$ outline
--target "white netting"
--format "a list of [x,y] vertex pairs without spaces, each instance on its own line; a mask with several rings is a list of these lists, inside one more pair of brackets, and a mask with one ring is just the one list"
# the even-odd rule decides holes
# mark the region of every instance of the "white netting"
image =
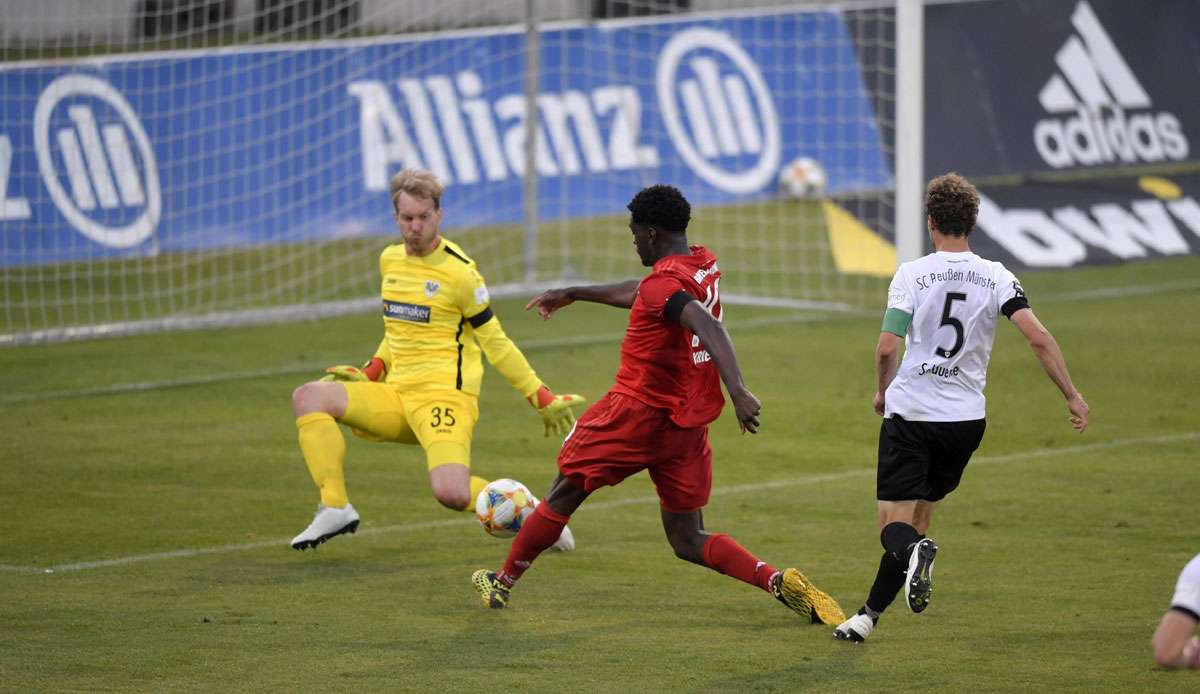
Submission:
[[[185,327],[235,324],[373,308],[378,294],[377,253],[394,235],[385,180],[405,164],[431,168],[446,180],[444,231],[477,259],[493,287],[523,292],[538,284],[632,277],[642,272],[629,240],[624,203],[644,184],[678,184],[694,203],[692,237],[720,254],[727,295],[793,305],[875,305],[890,266],[893,15],[889,7],[702,1],[385,2],[371,0],[9,0],[0,32],[0,344]],[[537,178],[524,176],[528,66],[539,73]],[[817,172],[800,177],[799,198],[781,193],[779,172],[801,157],[816,162]],[[539,52],[527,52],[527,6],[536,6]],[[689,10],[666,15],[620,18],[651,6]],[[531,214],[531,183],[536,183],[536,216]]]

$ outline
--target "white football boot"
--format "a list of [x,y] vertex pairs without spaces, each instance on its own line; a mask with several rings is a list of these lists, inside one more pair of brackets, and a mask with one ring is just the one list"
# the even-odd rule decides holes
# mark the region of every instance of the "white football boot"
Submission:
[[303,551],[309,548],[314,548],[331,538],[344,533],[354,533],[358,527],[360,518],[358,513],[351,504],[347,503],[345,507],[340,508],[327,506],[320,504],[312,522],[298,535],[290,541],[292,548]]
[[834,632],[834,637],[840,640],[848,640],[858,643],[862,643],[873,631],[875,623],[867,614],[855,614],[838,626]]

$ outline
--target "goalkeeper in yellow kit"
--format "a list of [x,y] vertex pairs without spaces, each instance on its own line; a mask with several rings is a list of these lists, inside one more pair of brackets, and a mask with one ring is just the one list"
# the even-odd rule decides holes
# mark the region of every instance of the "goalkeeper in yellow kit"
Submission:
[[[469,511],[488,481],[470,473],[470,444],[478,413],[478,395],[482,378],[480,352],[542,416],[546,434],[565,435],[575,420],[570,407],[585,402],[580,395],[555,395],[541,382],[517,346],[507,337],[489,305],[489,292],[473,260],[439,233],[441,185],[430,172],[404,169],[391,179],[390,195],[403,243],[386,247],[380,255],[381,287],[384,336],[373,358],[363,368],[331,366],[323,379],[301,385],[292,395],[302,455],[322,497],[313,522],[290,542],[300,551],[320,544],[332,537],[357,530],[360,516],[348,500],[343,471],[345,444],[339,422],[366,439],[420,445],[425,451],[432,490],[439,503],[453,510]],[[569,531],[564,531],[555,547],[572,550],[574,543]]]

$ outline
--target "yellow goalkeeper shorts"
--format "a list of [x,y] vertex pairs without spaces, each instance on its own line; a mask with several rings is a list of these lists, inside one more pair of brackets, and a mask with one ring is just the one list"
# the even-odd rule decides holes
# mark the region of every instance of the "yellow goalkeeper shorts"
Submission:
[[474,426],[478,419],[478,402],[476,396],[457,391],[432,391],[404,392],[390,384],[371,382],[342,382],[348,397],[348,406],[340,422],[350,427],[355,435],[371,441],[386,441],[409,444],[420,444],[425,451],[429,470],[449,462],[470,466],[470,449]]

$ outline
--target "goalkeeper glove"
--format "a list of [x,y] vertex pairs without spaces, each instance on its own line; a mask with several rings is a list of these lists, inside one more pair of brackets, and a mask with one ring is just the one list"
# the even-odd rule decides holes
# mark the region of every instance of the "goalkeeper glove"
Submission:
[[575,417],[571,409],[572,406],[586,404],[586,398],[578,394],[554,395],[545,385],[541,385],[536,393],[528,398],[529,402],[536,408],[544,423],[544,434],[547,438],[553,433],[564,438],[575,422]]
[[379,381],[386,373],[386,368],[382,360],[377,357],[372,359],[361,369],[348,365],[329,366],[325,371],[326,375],[318,380],[328,382],[334,381],[349,382]]

